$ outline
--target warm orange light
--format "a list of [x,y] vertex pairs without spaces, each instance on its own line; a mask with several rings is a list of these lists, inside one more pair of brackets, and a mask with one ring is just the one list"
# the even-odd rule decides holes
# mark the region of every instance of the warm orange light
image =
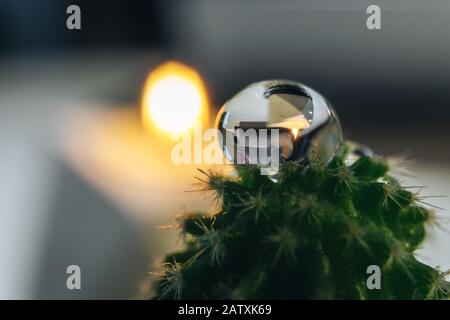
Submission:
[[294,139],[296,139],[298,135],[299,131],[299,129],[297,128],[292,128],[291,131],[294,137]]
[[146,82],[143,93],[142,108],[144,125],[148,128],[155,125],[166,132],[175,133],[183,132],[190,128],[199,120],[204,119],[207,115],[207,97],[205,85],[199,74],[193,69],[183,64],[176,62],[167,62],[151,72]]

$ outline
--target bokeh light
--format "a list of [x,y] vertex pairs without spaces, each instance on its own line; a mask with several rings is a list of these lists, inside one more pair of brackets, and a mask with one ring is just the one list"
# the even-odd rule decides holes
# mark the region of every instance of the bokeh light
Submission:
[[197,121],[205,118],[207,114],[207,96],[205,86],[203,81],[199,74],[193,69],[181,63],[170,61],[160,66],[151,72],[144,87],[142,105],[144,125],[148,128],[152,128],[155,126],[167,132],[174,133],[183,132],[192,127]]

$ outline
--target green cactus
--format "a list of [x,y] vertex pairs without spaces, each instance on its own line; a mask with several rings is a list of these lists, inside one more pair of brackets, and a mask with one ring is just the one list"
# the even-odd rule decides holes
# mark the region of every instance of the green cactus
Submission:
[[[414,252],[425,238],[425,226],[434,213],[421,205],[420,197],[388,174],[389,165],[384,159],[376,157],[362,157],[351,165],[346,164],[343,157],[338,156],[326,165],[315,159],[307,165],[298,161],[282,163],[277,184],[261,174],[257,167],[247,166],[236,166],[238,177],[225,177],[212,172],[203,172],[205,189],[214,191],[216,200],[220,202],[221,211],[211,216],[193,213],[184,216],[181,225],[185,246],[183,250],[166,256],[164,266],[155,284],[156,298],[163,299],[442,299],[449,298],[450,284],[444,279],[449,273],[434,269],[416,260]],[[371,265],[379,266],[381,271],[381,289],[369,289],[366,283],[368,276],[367,267]]]

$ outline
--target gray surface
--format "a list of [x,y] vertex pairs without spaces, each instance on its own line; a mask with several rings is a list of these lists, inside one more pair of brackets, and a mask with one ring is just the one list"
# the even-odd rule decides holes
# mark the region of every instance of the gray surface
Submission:
[[[66,124],[77,111],[96,104],[108,87],[118,95],[132,69],[128,61],[137,57],[134,53],[105,55],[97,53],[90,55],[80,53],[75,56],[68,55],[39,57],[4,58],[0,63],[0,160],[0,299],[57,298],[122,298],[135,296],[137,278],[145,277],[149,266],[148,256],[141,251],[147,248],[144,230],[133,227],[137,222],[78,177],[63,161],[60,140]],[[82,292],[70,292],[65,288],[66,270],[67,264],[79,264],[82,269]],[[148,62],[149,54],[139,54],[139,61],[144,64]]]
[[[69,168],[59,161],[54,160],[52,167],[56,172],[57,179],[49,213],[49,221],[40,270],[39,280],[33,297],[43,299],[125,299],[135,296],[140,282],[147,278],[149,257],[146,251],[146,246],[137,226],[105,198],[82,180]],[[66,269],[68,265],[78,265],[81,270],[81,290],[67,290],[66,283],[67,276]]]

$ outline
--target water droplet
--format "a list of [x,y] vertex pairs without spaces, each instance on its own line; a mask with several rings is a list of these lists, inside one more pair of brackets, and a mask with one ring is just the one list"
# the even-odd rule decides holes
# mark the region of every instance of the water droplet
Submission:
[[[324,97],[314,90],[300,83],[286,80],[272,80],[254,83],[248,86],[237,94],[224,104],[217,117],[217,127],[222,132],[223,138],[224,153],[231,162],[236,164],[243,160],[250,164],[261,164],[259,151],[271,152],[270,150],[260,150],[273,148],[276,144],[280,160],[309,160],[313,155],[317,155],[322,161],[327,162],[340,150],[343,140],[340,123],[334,109]],[[269,134],[261,136],[261,129],[278,129],[278,135]],[[258,141],[242,137],[249,131],[257,132]],[[243,158],[236,149],[245,143],[245,153]],[[278,141],[272,141],[275,136]]]

